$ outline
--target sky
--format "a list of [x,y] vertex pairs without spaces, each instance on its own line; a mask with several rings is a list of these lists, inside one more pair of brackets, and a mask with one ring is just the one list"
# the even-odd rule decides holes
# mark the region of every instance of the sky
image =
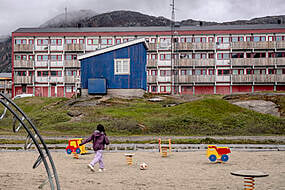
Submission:
[[[90,9],[98,13],[110,12],[116,10],[131,10],[154,16],[162,16],[171,19],[171,6],[172,0],[0,0],[0,35],[11,35],[11,32],[21,27],[37,27],[57,15],[64,13],[65,7],[70,11]],[[285,15],[285,0],[175,0],[175,20],[178,21],[189,19],[220,22],[244,19],[248,20],[257,17],[280,15]]]

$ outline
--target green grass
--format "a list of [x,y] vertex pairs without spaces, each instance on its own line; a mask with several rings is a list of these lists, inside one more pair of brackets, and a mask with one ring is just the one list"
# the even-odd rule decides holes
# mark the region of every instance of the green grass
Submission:
[[[93,132],[97,124],[101,123],[106,126],[108,135],[272,135],[285,135],[285,119],[255,112],[231,104],[224,100],[219,96],[205,96],[198,100],[190,102],[184,102],[175,98],[167,97],[163,102],[150,102],[143,98],[141,99],[126,100],[116,98],[110,99],[97,106],[70,106],[66,103],[70,100],[63,98],[46,98],[36,97],[19,99],[15,101],[26,113],[30,117],[42,134],[47,135],[73,135],[86,136]],[[6,118],[0,121],[0,133],[5,134],[10,133],[12,126],[11,113],[10,118]],[[82,113],[79,120],[75,120],[67,114],[70,111],[78,111]],[[169,104],[177,104],[176,106],[168,107]]]

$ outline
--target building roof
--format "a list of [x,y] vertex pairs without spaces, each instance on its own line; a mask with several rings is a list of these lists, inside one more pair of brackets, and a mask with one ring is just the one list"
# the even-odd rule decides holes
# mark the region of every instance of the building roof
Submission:
[[78,56],[77,59],[80,60],[97,55],[101,54],[115,50],[119,49],[133,45],[140,43],[144,43],[144,44],[146,48],[147,49],[148,49],[148,45],[145,40],[144,38],[138,38],[140,39],[136,39],[131,41],[116,45],[101,49],[91,52]]
[[[63,28],[20,28],[13,32],[16,33],[54,33],[52,32],[59,33],[57,32],[63,33],[92,32],[154,32],[167,31],[171,31],[171,28],[167,26],[162,26],[160,27],[154,26],[152,27],[83,27],[77,28],[73,27]],[[278,29],[285,29],[285,24],[258,24],[256,25],[223,25],[201,26],[185,26],[175,27],[176,32],[177,31],[209,31],[214,30],[212,31],[222,30],[220,31],[227,30],[255,30]]]
[[0,79],[12,79],[12,73],[0,73]]

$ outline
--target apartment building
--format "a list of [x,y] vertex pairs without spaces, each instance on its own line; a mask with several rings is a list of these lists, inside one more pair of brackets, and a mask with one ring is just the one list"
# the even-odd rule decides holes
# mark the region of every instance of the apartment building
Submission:
[[12,33],[13,52],[12,67],[12,74],[13,82],[12,86],[13,96],[24,93],[31,93],[37,96],[59,96],[71,97],[80,87],[81,68],[77,56],[93,51],[133,40],[139,38],[145,38],[149,43],[149,48],[147,54],[147,92],[154,93],[203,94],[227,94],[239,92],[272,91],[278,91],[285,90],[285,25],[279,24],[267,25],[197,26],[177,27],[173,30],[168,27],[114,27],[82,28],[21,28]]
[[12,86],[12,74],[10,73],[0,73],[0,89],[1,93],[2,93],[8,97],[11,98],[12,92],[11,94]]

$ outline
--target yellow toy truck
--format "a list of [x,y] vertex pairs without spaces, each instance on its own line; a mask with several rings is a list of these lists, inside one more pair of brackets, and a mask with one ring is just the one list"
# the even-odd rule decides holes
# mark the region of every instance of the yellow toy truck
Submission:
[[229,158],[229,156],[227,154],[231,153],[230,149],[227,147],[218,147],[215,145],[208,145],[207,154],[207,158],[212,162],[217,162],[215,161],[223,162],[227,162]]

